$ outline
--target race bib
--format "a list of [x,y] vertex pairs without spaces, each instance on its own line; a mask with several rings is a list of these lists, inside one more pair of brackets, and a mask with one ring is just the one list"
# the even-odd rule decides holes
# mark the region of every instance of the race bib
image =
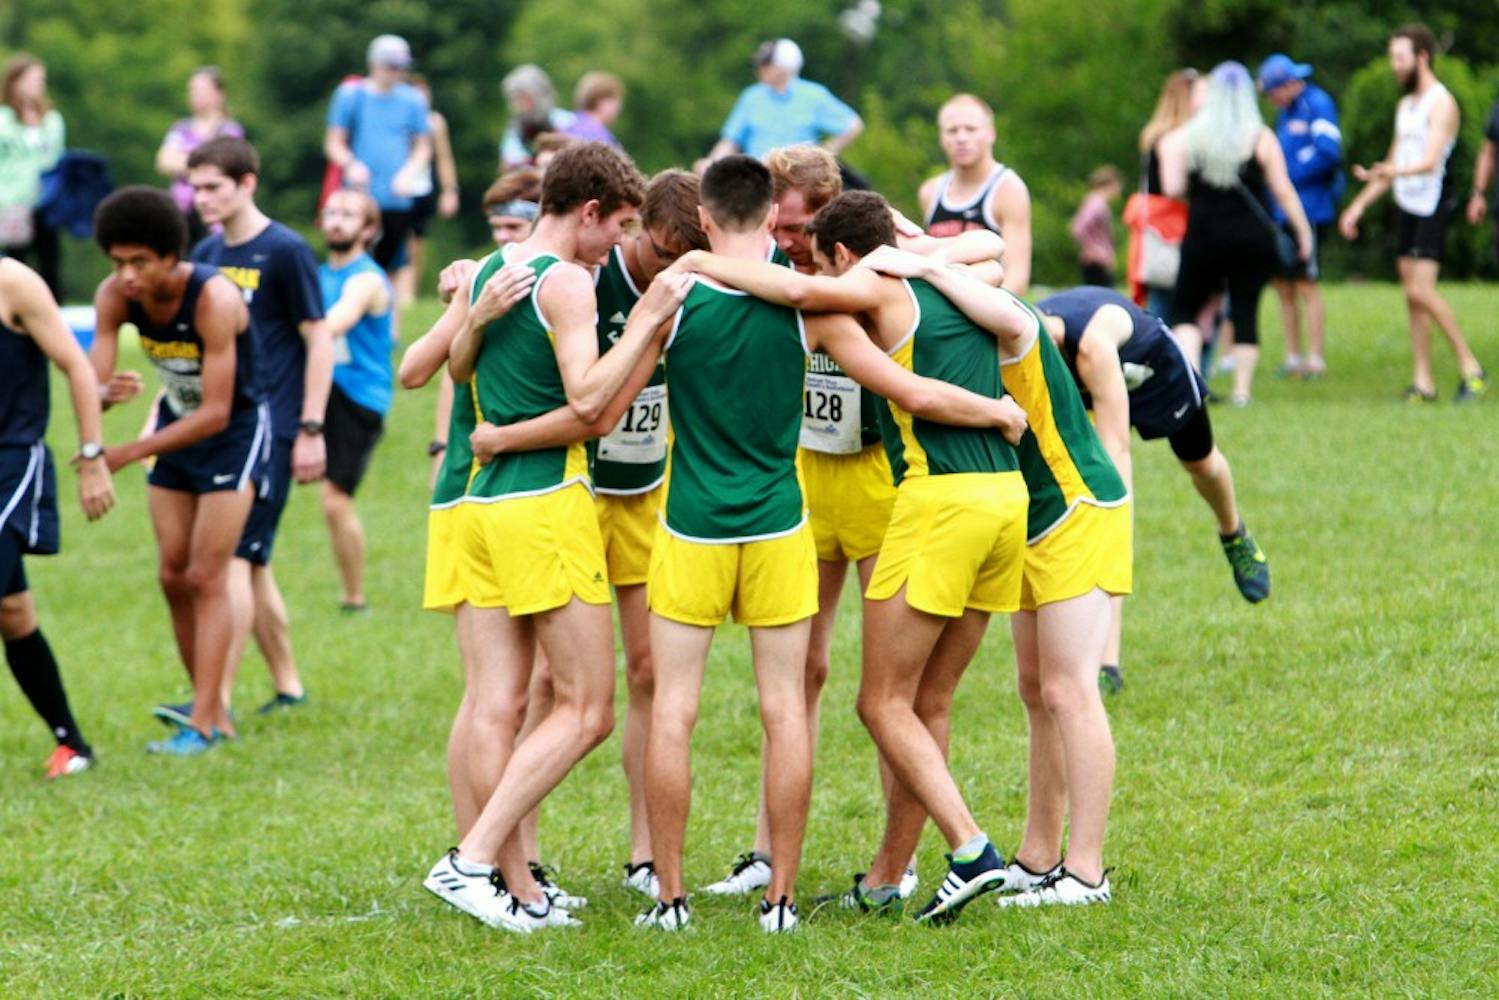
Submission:
[[862,449],[861,427],[862,421],[860,388],[856,382],[844,374],[820,373],[809,371],[806,376],[804,391],[804,413],[798,442],[803,448],[827,454],[852,454]]
[[167,404],[175,416],[180,418],[196,410],[202,403],[202,379],[201,372],[195,363],[191,372],[173,370],[169,364],[158,364],[158,370]]
[[665,460],[668,424],[667,387],[663,384],[648,386],[642,390],[612,430],[599,441],[597,460],[628,464],[652,464]]

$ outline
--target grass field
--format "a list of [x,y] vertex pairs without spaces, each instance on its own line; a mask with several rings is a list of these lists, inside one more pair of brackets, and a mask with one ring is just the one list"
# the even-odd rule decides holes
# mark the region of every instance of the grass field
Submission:
[[[242,740],[195,761],[147,758],[142,743],[163,733],[146,710],[184,689],[159,591],[139,469],[118,477],[119,508],[96,527],[83,523],[64,472],[64,555],[27,565],[82,726],[101,754],[97,771],[50,786],[36,778],[51,741],[12,684],[0,683],[0,989],[3,997],[458,996],[1499,996],[1499,574],[1493,554],[1499,543],[1499,399],[1457,410],[1450,355],[1439,349],[1442,405],[1412,410],[1397,400],[1409,377],[1403,308],[1392,286],[1330,288],[1331,377],[1305,386],[1274,379],[1278,323],[1253,408],[1213,411],[1219,439],[1234,466],[1244,512],[1274,566],[1274,599],[1252,608],[1237,596],[1207,513],[1163,443],[1137,447],[1137,594],[1128,607],[1124,693],[1110,704],[1120,760],[1107,859],[1114,867],[1114,905],[1069,912],[1001,912],[982,900],[949,930],[818,913],[790,940],[760,935],[747,902],[698,899],[692,932],[675,938],[635,931],[639,899],[618,884],[628,838],[617,735],[585,762],[545,807],[542,848],[570,890],[592,897],[584,928],[518,939],[452,913],[419,887],[427,867],[454,839],[444,774],[444,738],[461,689],[449,620],[420,612],[431,392],[401,393],[360,502],[370,538],[372,616],[344,619],[315,492],[298,490],[283,526],[274,564],[294,614],[294,641],[312,699],[304,711],[241,724]],[[759,732],[745,635],[726,626],[714,650],[695,749],[697,779],[687,858],[689,885],[710,882],[752,838]],[[847,591],[834,658],[800,888],[804,897],[842,887],[871,854],[882,822],[872,746],[853,713],[859,658],[856,596]],[[952,767],[980,820],[1003,851],[1014,848],[1023,814],[1025,734],[1006,623],[996,621],[958,696]],[[1499,370],[1492,288],[1451,289],[1480,355]],[[267,673],[253,656],[240,685],[241,718],[269,693]],[[929,828],[920,854],[923,899],[943,874],[940,838]],[[75,439],[63,394],[55,394],[53,436],[65,456]],[[107,419],[112,440],[139,427],[139,405]]]

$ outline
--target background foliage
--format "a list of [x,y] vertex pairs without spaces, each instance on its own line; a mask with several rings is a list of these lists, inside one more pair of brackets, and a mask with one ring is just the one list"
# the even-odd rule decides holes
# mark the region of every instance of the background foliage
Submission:
[[[1107,161],[1134,172],[1135,138],[1165,74],[1181,64],[1205,68],[1234,57],[1254,67],[1267,53],[1281,49],[1316,65],[1316,81],[1340,100],[1351,161],[1380,156],[1388,141],[1395,87],[1383,62],[1384,41],[1393,26],[1419,17],[1435,28],[1447,49],[1437,68],[1464,106],[1464,130],[1456,180],[1466,189],[1489,103],[1499,94],[1499,7],[1488,0],[1452,0],[1438,6],[1394,0],[1334,0],[1315,4],[1263,0],[888,0],[872,43],[856,45],[838,29],[838,16],[853,0],[591,0],[258,0],[135,0],[14,0],[0,7],[0,52],[26,48],[48,61],[54,98],[67,119],[71,145],[106,153],[120,183],[153,182],[152,156],[168,124],[183,113],[182,87],[191,68],[210,61],[225,69],[235,113],[246,123],[264,158],[263,201],[272,214],[299,226],[310,221],[321,170],[320,138],[329,95],[342,75],[360,70],[369,37],[390,30],[409,38],[453,131],[467,207],[461,223],[437,227],[437,254],[455,253],[484,239],[477,198],[494,173],[496,143],[506,117],[498,81],[514,64],[534,60],[549,69],[565,102],[580,73],[606,67],[622,76],[630,92],[618,132],[645,170],[689,162],[708,149],[738,90],[751,80],[746,56],[764,36],[791,35],[804,45],[809,77],[826,83],[861,111],[869,128],[847,159],[909,213],[919,181],[941,166],[932,114],[949,93],[971,89],[999,110],[1000,156],[1025,175],[1036,203],[1038,281],[1069,282],[1075,269],[1065,225],[1090,169]],[[1331,246],[1324,265],[1332,275],[1391,275],[1390,236],[1385,211],[1375,210],[1360,244]],[[1486,232],[1458,225],[1451,236],[1448,275],[1472,275],[1490,268]],[[101,265],[86,247],[73,247],[68,272],[71,293],[86,294]]]

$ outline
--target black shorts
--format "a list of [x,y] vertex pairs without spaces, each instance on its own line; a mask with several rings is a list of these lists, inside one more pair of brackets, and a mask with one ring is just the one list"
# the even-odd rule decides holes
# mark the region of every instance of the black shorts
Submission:
[[19,552],[31,554],[54,554],[60,548],[60,525],[58,513],[56,475],[50,450],[40,441],[28,446],[0,446],[0,533],[12,535],[18,540]]
[[1446,233],[1453,214],[1453,206],[1450,201],[1443,201],[1431,216],[1418,216],[1397,208],[1397,257],[1427,260],[1440,262],[1442,258]]
[[[199,495],[223,491],[237,491],[249,486],[258,488],[264,473],[264,464],[269,454],[269,416],[264,406],[247,407],[231,412],[229,425],[217,434],[181,449],[157,455],[147,478],[149,486]],[[158,412],[157,429],[166,427],[176,419],[163,398]]]
[[381,231],[378,239],[370,252],[375,262],[387,271],[397,270],[407,263],[406,243],[413,230],[414,215],[412,211],[382,210]]
[[[1312,251],[1306,260],[1297,260],[1288,268],[1279,269],[1275,277],[1280,280],[1318,282],[1320,277],[1319,253],[1329,230],[1328,224],[1320,224],[1312,227]],[[1281,227],[1284,232],[1294,240],[1296,232],[1289,222],[1284,222]]]
[[278,526],[290,494],[293,439],[272,436],[269,447],[269,457],[265,464],[264,474],[234,556],[262,566],[269,563]]
[[419,238],[426,237],[430,223],[437,211],[438,192],[435,188],[426,194],[413,199],[411,232]]
[[384,418],[382,414],[359,405],[335,384],[331,388],[326,411],[324,429],[327,456],[326,477],[338,490],[352,497],[366,473],[374,448],[383,435]]
[[1210,455],[1214,447],[1214,439],[1207,407],[1200,404],[1183,425],[1167,438],[1174,455],[1182,462],[1187,463],[1200,461]]
[[23,540],[19,533],[0,527],[0,598],[26,592],[29,588],[23,565]]

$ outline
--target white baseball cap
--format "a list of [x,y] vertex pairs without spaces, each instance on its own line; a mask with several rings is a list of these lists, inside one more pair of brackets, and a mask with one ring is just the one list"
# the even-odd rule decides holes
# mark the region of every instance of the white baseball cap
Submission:
[[409,68],[413,61],[410,46],[404,38],[391,34],[377,36],[370,44],[367,51],[367,61],[372,65],[404,70]]

